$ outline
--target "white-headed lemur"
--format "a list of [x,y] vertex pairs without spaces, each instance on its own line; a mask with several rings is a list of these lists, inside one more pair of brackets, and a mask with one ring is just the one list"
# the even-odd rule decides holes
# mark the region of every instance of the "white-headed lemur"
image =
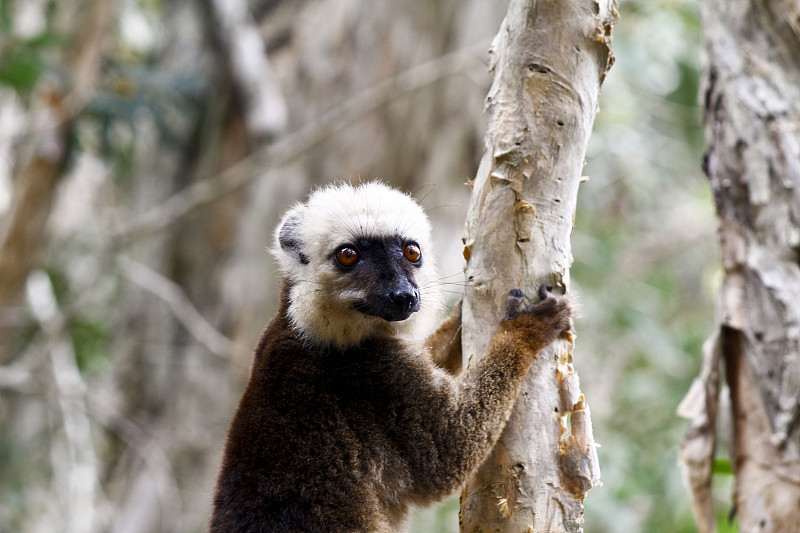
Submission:
[[571,308],[567,299],[554,297],[543,287],[540,303],[527,308],[518,289],[509,295],[509,310],[488,348],[469,372],[458,373],[461,358],[460,307],[435,330],[439,301],[429,222],[420,206],[405,194],[375,181],[357,186],[339,185],[315,190],[306,202],[290,209],[276,230],[274,251],[285,279],[278,314],[267,326],[255,350],[251,376],[228,435],[210,523],[211,533],[353,533],[402,531],[409,505],[433,503],[460,488],[493,447],[510,415],[522,379],[539,351],[571,327]]

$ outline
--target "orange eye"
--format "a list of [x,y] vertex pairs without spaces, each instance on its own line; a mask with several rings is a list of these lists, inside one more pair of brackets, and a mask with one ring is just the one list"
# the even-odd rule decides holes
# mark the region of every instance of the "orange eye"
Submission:
[[404,257],[412,263],[416,263],[420,261],[421,257],[421,251],[418,245],[414,243],[410,243],[405,245],[403,252]]
[[351,267],[355,265],[359,260],[359,255],[357,251],[350,247],[345,246],[340,249],[336,252],[335,258],[339,264],[345,267]]

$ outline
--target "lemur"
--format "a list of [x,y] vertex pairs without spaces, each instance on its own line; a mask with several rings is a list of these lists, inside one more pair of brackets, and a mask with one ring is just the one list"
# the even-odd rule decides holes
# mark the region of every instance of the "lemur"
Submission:
[[458,489],[489,452],[507,422],[524,375],[540,350],[571,328],[571,307],[566,297],[556,298],[545,289],[540,290],[541,302],[526,308],[521,291],[511,291],[507,314],[485,352],[470,371],[457,374],[461,359],[460,306],[434,331],[440,307],[429,223],[421,207],[407,195],[376,181],[354,186],[343,184],[318,189],[304,202],[288,210],[275,232],[274,252],[284,278],[278,313],[267,326],[256,346],[250,379],[230,428],[216,488],[210,533],[291,532],[350,533],[402,531],[409,506],[433,503]]

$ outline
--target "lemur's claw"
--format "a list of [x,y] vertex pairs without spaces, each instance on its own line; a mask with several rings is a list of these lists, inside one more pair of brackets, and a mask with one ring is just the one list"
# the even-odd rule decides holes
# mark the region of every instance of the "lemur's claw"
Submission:
[[506,315],[506,319],[514,318],[524,311],[525,311],[524,294],[518,287],[509,292]]
[[539,287],[538,293],[539,297],[540,300],[544,300],[548,298],[553,296],[552,293],[552,286],[545,284],[544,284]]

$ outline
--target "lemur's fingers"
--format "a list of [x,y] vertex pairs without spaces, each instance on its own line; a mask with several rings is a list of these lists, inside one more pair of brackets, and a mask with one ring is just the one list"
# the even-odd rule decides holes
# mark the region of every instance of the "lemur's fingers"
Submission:
[[569,296],[555,296],[551,291],[551,287],[543,284],[538,291],[541,301],[531,306],[525,306],[523,293],[517,289],[510,292],[508,297],[507,312],[502,322],[501,328],[507,330],[520,327],[524,329],[532,328],[537,331],[532,335],[538,338],[546,345],[561,334],[572,330],[572,319],[573,311]]
[[548,324],[551,329],[559,333],[572,330],[572,319],[573,311],[569,297],[565,296],[557,297],[549,293],[547,297],[530,308],[527,311],[539,321],[544,324]]
[[540,300],[544,300],[550,297],[553,297],[552,290],[552,286],[544,284],[539,287],[538,291],[538,295]]
[[505,319],[510,319],[517,316],[526,310],[524,299],[524,295],[520,289],[516,288],[509,292],[507,303],[507,307]]

